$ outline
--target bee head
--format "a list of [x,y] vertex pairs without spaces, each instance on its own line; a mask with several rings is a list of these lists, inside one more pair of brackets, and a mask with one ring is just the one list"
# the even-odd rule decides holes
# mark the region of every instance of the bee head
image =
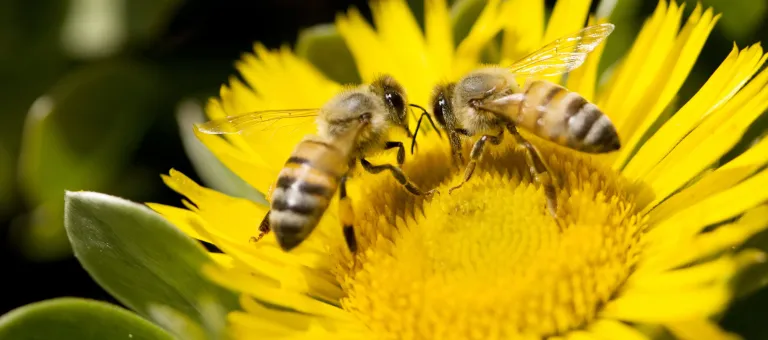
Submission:
[[407,128],[407,96],[403,87],[392,77],[388,75],[383,75],[376,79],[371,85],[371,90],[382,98],[387,109],[389,118],[391,122],[397,125],[402,126]]
[[432,107],[432,113],[441,128],[446,129],[453,126],[453,110],[451,102],[452,98],[452,93],[454,89],[454,84],[437,85],[433,92],[432,98],[430,102]]
[[321,135],[333,138],[372,124],[381,119],[380,115],[374,115],[375,112],[380,112],[384,109],[369,93],[353,90],[338,95],[331,99],[321,110],[322,114],[318,120],[318,126]]

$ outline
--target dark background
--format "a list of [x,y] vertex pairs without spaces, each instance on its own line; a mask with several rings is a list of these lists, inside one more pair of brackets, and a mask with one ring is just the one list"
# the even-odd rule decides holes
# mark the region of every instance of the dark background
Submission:
[[[167,103],[151,124],[131,156],[131,168],[140,173],[150,189],[126,196],[134,201],[147,201],[178,205],[180,197],[163,185],[158,176],[173,167],[199,181],[182,146],[172,109],[175,101],[190,94],[201,99],[217,94],[219,86],[236,73],[233,64],[244,52],[251,52],[254,41],[260,41],[268,47],[276,47],[295,40],[300,29],[320,23],[333,22],[336,13],[354,5],[368,15],[366,1],[319,0],[313,1],[290,0],[220,1],[191,0],[183,2],[155,34],[143,43],[128,47],[121,54],[171,71]],[[36,257],[19,247],[14,231],[27,223],[36,203],[20,198],[19,187],[11,187],[15,198],[0,209],[0,264],[4,289],[0,303],[0,314],[29,303],[62,296],[77,296],[119,303],[93,282],[77,261],[72,256]],[[734,39],[742,48],[751,43],[768,40],[768,28],[765,20],[761,20],[750,28],[737,33],[717,28],[712,34],[681,94],[681,103],[695,91],[730,51]],[[768,332],[758,323],[766,318],[764,302],[768,302],[768,293],[762,291],[749,300],[736,303],[733,311],[726,316],[725,326],[752,338],[768,338]],[[61,20],[60,15],[40,13],[17,2],[0,0],[0,4],[14,7],[29,30],[40,30],[50,21]],[[633,9],[616,26],[626,25],[626,37],[633,37],[645,17],[653,11],[657,3],[650,1],[633,1]],[[0,111],[0,123],[19,129],[26,110]],[[43,93],[57,81],[54,75],[49,81],[34,85]],[[65,61],[65,70],[82,67],[87,61]],[[624,50],[619,45],[605,55],[620,55]],[[762,122],[751,133],[758,134],[765,130],[766,124]],[[8,142],[14,150],[18,148],[18,143]],[[57,5],[48,2],[54,13]],[[23,105],[28,108],[34,96]],[[555,1],[546,1],[550,9]],[[734,17],[742,14],[725,13]],[[0,50],[0,55],[10,52]]]

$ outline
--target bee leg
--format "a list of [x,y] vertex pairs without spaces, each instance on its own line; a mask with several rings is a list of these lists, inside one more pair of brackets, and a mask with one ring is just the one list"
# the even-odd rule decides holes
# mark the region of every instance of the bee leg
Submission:
[[462,166],[465,161],[463,156],[461,139],[460,134],[467,136],[469,136],[468,132],[462,129],[456,129],[455,132],[449,132],[449,136],[448,136],[454,161],[458,167]]
[[473,174],[477,162],[481,157],[483,153],[486,142],[490,142],[493,145],[499,145],[503,138],[503,130],[499,135],[495,136],[491,135],[483,135],[474,145],[470,154],[470,160],[465,169],[464,180],[459,184],[449,189],[449,194],[453,191],[461,187],[470,180]]
[[351,201],[347,195],[347,187],[346,189],[347,175],[341,178],[339,196],[339,215],[346,244],[351,253],[356,253],[357,249],[357,241],[355,236],[354,227],[355,216]]
[[439,192],[435,189],[424,192],[408,179],[403,170],[390,164],[374,165],[362,157],[360,163],[366,171],[372,174],[377,174],[383,171],[388,170],[392,174],[396,181],[400,184],[410,193],[416,196],[429,196]]
[[454,133],[449,135],[449,139],[454,160],[455,164],[459,167],[466,162],[465,161],[463,156],[461,141],[458,135]]
[[271,231],[269,220],[271,211],[268,211],[266,215],[260,224],[258,228],[259,232],[258,236],[254,237],[251,237],[249,241],[253,243],[260,241],[265,235]]
[[387,141],[385,145],[385,150],[391,149],[394,148],[399,148],[397,155],[397,162],[398,166],[402,166],[405,160],[405,148],[402,142],[391,141]]
[[518,148],[523,149],[529,169],[534,181],[538,183],[543,187],[547,201],[547,206],[549,214],[558,222],[558,226],[563,229],[557,216],[557,193],[559,190],[559,184],[538,150],[518,132],[514,125],[508,125],[508,130],[516,140]]
[[419,130],[422,120],[426,117],[434,130],[438,136],[438,137],[442,138],[441,132],[437,127],[431,117],[424,108],[415,104],[410,104],[410,106],[418,108],[422,110],[422,114],[418,120],[415,131],[413,134],[411,144],[411,154],[413,154],[416,146],[416,137],[418,134]]

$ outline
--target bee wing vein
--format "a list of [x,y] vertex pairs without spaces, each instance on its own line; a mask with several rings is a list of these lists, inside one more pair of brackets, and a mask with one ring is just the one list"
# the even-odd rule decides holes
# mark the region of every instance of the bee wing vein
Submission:
[[591,52],[611,34],[614,29],[614,25],[609,23],[605,23],[587,27],[574,34],[560,38],[548,44],[518,61],[509,67],[512,72],[516,74],[550,76],[558,75],[569,72],[581,66],[590,52]]
[[[239,133],[258,128],[265,130],[278,128],[278,123],[286,119],[306,118],[317,117],[320,109],[292,109],[290,110],[268,110],[251,112],[238,115],[229,116],[224,118],[213,120],[197,125],[197,129],[202,132],[208,134],[220,134]],[[308,119],[305,123],[290,124],[287,126],[303,125],[311,123]]]

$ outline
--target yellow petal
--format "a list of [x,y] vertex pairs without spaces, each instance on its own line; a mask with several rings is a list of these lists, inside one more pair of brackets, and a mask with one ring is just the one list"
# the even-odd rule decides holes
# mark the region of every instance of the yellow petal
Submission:
[[212,243],[212,241],[197,231],[195,227],[188,221],[198,218],[197,214],[189,210],[160,204],[150,203],[145,203],[148,207],[160,214],[170,222],[190,237],[210,243]]
[[425,29],[427,48],[431,62],[431,67],[437,72],[436,77],[447,77],[450,66],[453,61],[454,48],[453,35],[451,28],[451,22],[449,10],[446,0],[425,0]]
[[[656,196],[652,206],[663,200],[686,184],[695,176],[710,167],[736,144],[753,121],[759,117],[768,107],[768,87],[764,87],[768,79],[768,71],[763,71],[728,104],[719,110],[713,112],[705,122],[687,136],[683,140],[670,154],[646,179],[653,189]],[[748,89],[752,83],[761,87],[760,91],[748,98],[735,98],[750,95],[753,89]],[[743,99],[742,105],[736,105],[736,99]]]
[[[584,27],[590,7],[591,0],[558,0],[555,5],[550,16],[542,42],[546,44],[564,36],[575,33]],[[544,78],[559,84],[562,77],[558,76]]]
[[336,27],[343,38],[355,59],[359,73],[363,82],[368,83],[373,81],[378,74],[384,70],[393,73],[397,73],[394,60],[390,57],[388,52],[371,26],[367,23],[358,10],[353,8],[348,11],[346,16],[342,15],[337,16],[336,23]]
[[714,322],[704,319],[694,319],[671,323],[664,324],[677,339],[686,340],[698,340],[702,339],[713,340],[734,340],[741,339],[741,337],[735,334],[727,332],[722,329]]
[[235,262],[233,258],[227,254],[221,253],[213,253],[209,252],[208,254],[215,263],[219,266],[226,269],[232,269],[234,266],[234,262]]
[[[424,37],[418,24],[407,4],[405,0],[391,0],[387,1],[381,1],[371,2],[371,10],[374,22],[380,41],[385,45],[389,47],[388,51],[389,57],[393,58],[399,61],[409,61],[406,66],[412,69],[408,71],[417,71],[426,70],[430,68],[426,55]],[[418,72],[409,72],[403,76],[416,77]]]
[[236,115],[252,111],[256,108],[266,107],[265,101],[262,96],[257,95],[255,91],[249,88],[236,77],[232,76],[228,80],[229,86],[222,86],[220,93],[221,99],[225,108],[225,111],[231,115]]
[[[577,92],[583,96],[587,101],[593,101],[596,88],[596,82],[598,74],[598,68],[600,60],[606,44],[604,43],[597,46],[594,51],[590,53],[584,64],[569,74],[567,82],[567,88],[572,91]],[[595,22],[594,18],[590,18],[589,25],[599,24],[607,22],[607,19],[603,18],[596,22]],[[609,117],[610,117],[610,113],[606,113]]]
[[228,329],[232,334],[234,339],[256,339],[273,338],[277,339],[282,338],[295,337],[305,330],[301,329],[298,330],[282,323],[271,323],[264,320],[261,316],[239,311],[235,311],[228,314],[227,317],[229,326]]
[[[643,71],[650,72],[653,78],[639,87],[633,87],[632,91],[641,91],[642,95],[637,102],[627,103],[633,110],[619,122],[617,126],[618,132],[624,143],[614,164],[614,169],[621,169],[635,152],[637,148],[644,138],[649,128],[654,124],[677,93],[690,72],[719,16],[713,16],[713,12],[710,8],[701,15],[701,7],[697,6],[678,36],[673,41],[669,48],[663,52],[653,49],[648,56],[652,67]],[[674,37],[682,11],[682,7],[676,14],[676,19],[666,21],[673,26],[665,25],[659,34],[663,37],[671,33]]]
[[713,111],[720,107],[735,95],[759,69],[764,63],[766,58],[763,54],[762,48],[757,44],[739,51],[735,47],[731,53],[698,92],[647,141],[642,146],[623,171],[624,175],[630,178],[641,178],[665,157],[674,147],[682,139]]
[[213,281],[225,287],[242,292],[267,303],[292,309],[300,312],[336,318],[342,320],[351,320],[350,315],[340,308],[333,306],[297,292],[286,289],[272,287],[268,286],[246,273],[231,271],[226,271],[210,266],[205,266],[202,271]]
[[[656,79],[656,71],[660,68],[662,60],[671,50],[677,31],[682,11],[678,11],[677,5],[673,3],[667,7],[666,1],[661,0],[651,18],[647,20],[631,48],[629,53],[622,62],[620,69],[615,72],[609,81],[611,85],[606,91],[599,96],[597,104],[604,112],[608,112],[617,128],[623,127],[629,119],[635,107],[646,91],[649,84]],[[643,107],[647,107],[650,103],[642,103]],[[628,138],[621,134],[620,138]]]
[[[221,101],[217,99],[210,99],[206,105],[205,111],[208,117],[212,120],[219,120],[230,116],[230,114],[226,112]],[[224,137],[228,142],[235,146],[235,148],[247,153],[258,159],[258,161],[263,162],[263,159],[253,152],[247,141],[239,134],[225,134]],[[225,93],[229,91],[227,86],[222,86],[219,93]],[[197,129],[193,130],[197,132]]]
[[508,3],[511,8],[511,15],[505,23],[501,50],[502,52],[502,64],[509,64],[522,58],[526,55],[532,52],[546,43],[542,41],[544,32],[545,22],[545,5],[543,0],[509,0]]
[[765,261],[765,254],[756,250],[747,250],[731,256],[722,257],[709,262],[694,265],[690,267],[659,273],[649,273],[646,275],[633,275],[627,282],[624,288],[627,292],[662,292],[670,290],[681,290],[694,289],[713,284],[725,284],[727,280],[731,279],[735,273],[742,271],[745,268]]
[[324,325],[316,318],[311,321],[305,329],[298,329],[267,324],[263,320],[256,316],[240,312],[233,312],[228,315],[228,321],[230,325],[230,329],[235,339],[252,339],[256,340],[267,339],[294,339],[298,340],[303,339],[309,340],[322,339],[356,340],[357,339],[370,338],[370,334],[366,334],[365,330],[358,327],[353,328],[348,325],[342,325],[335,323],[330,325],[326,322]]
[[727,288],[721,285],[705,289],[678,291],[671,290],[655,293],[629,293],[619,296],[607,303],[599,315],[604,317],[633,322],[659,323],[689,320],[698,317],[704,317],[721,312],[731,298],[731,294]]
[[242,179],[260,192],[265,194],[269,192],[270,188],[275,182],[280,169],[274,163],[270,164],[263,161],[260,156],[242,150],[229,143],[225,140],[217,136],[205,134],[196,130],[195,133],[198,139],[229,169]]
[[755,188],[765,188],[768,184],[768,170],[764,170],[754,176],[727,190],[710,197],[679,212],[655,226],[646,236],[648,240],[656,245],[663,244],[672,244],[688,240],[706,227],[733,217],[768,200],[768,190],[755,190]]
[[722,166],[707,174],[703,175],[701,179],[663,202],[654,209],[649,222],[653,222],[664,219],[679,210],[690,206],[717,193],[732,187],[746,178],[752,175],[759,169],[768,163],[768,138],[764,138],[745,152]]
[[310,315],[295,313],[291,311],[278,310],[273,308],[269,308],[256,301],[251,297],[244,295],[240,295],[240,304],[244,311],[258,318],[257,324],[262,328],[268,329],[274,327],[286,327],[293,330],[304,330],[308,329],[310,323],[314,318]]
[[459,44],[457,48],[453,67],[451,80],[457,80],[476,67],[480,57],[480,53],[487,43],[497,35],[505,25],[506,21],[513,13],[511,3],[506,2],[500,5],[500,0],[489,0],[472,27],[469,33]]
[[[255,111],[277,109],[283,110],[319,108],[340,91],[342,87],[326,78],[308,62],[300,59],[286,48],[276,51],[270,51],[262,46],[256,45],[256,55],[246,55],[238,65],[238,69],[254,91],[265,100],[257,107],[235,106],[234,91],[222,92],[222,103],[228,115],[237,115]],[[306,134],[315,133],[317,128],[312,117],[286,118],[249,129],[241,133],[251,148],[256,153],[268,164],[283,164],[295,146]]]
[[649,338],[631,326],[628,325],[619,321],[607,319],[599,319],[589,325],[588,330],[595,335],[596,338],[607,340],[619,339],[624,340],[649,340]]
[[582,28],[587,19],[591,1],[589,0],[558,0],[555,5],[550,16],[544,37],[544,41],[548,42],[553,41],[559,38],[576,32]]
[[577,331],[572,331],[567,333],[566,338],[568,340],[599,340],[599,339],[589,332],[576,330]]
[[[241,62],[236,64],[239,71],[248,84],[265,103],[265,107],[254,107],[248,111],[271,109],[290,109],[319,107],[338,91],[342,87],[328,79],[310,63],[294,55],[288,48],[284,47],[278,50],[269,50],[258,43],[255,47],[255,54],[246,54]],[[293,107],[286,107],[285,103],[290,103]],[[230,112],[235,115],[240,112]]]
[[269,208],[246,199],[231,197],[211,189],[202,187],[181,173],[172,169],[169,176],[162,176],[166,185],[175,191],[187,197],[196,207],[197,214],[211,226],[215,227],[217,232],[231,239],[238,240],[243,243],[247,243],[250,238],[258,233],[258,226]]
[[712,231],[696,236],[688,246],[682,247],[675,243],[662,241],[651,243],[648,248],[643,254],[643,258],[636,271],[636,276],[640,277],[646,271],[660,271],[685,265],[701,259],[705,259],[723,251],[730,249],[744,243],[747,239],[768,227],[768,206],[762,205],[748,211],[736,222],[721,226]]

